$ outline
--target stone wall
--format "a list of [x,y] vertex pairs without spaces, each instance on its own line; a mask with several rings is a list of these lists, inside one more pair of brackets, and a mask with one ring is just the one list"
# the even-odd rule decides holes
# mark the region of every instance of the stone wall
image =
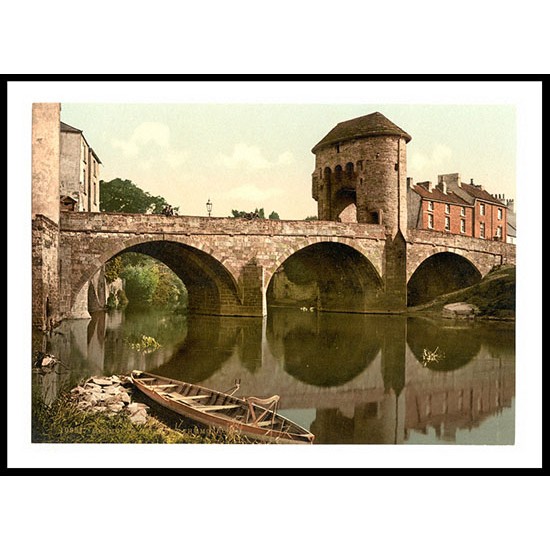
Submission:
[[516,263],[516,249],[515,245],[498,241],[480,239],[425,230],[419,230],[409,229],[407,243],[407,281],[409,281],[412,275],[423,261],[437,253],[446,252],[454,253],[467,259],[474,265],[483,277],[495,266],[499,265]]
[[59,119],[60,109],[60,103],[37,103],[32,106],[32,216],[41,215],[48,217],[55,224],[59,223],[59,170],[60,148],[60,123]]
[[58,226],[45,216],[37,215],[32,222],[32,326],[42,330],[51,329],[60,319],[59,313],[58,274],[58,262],[59,230]]

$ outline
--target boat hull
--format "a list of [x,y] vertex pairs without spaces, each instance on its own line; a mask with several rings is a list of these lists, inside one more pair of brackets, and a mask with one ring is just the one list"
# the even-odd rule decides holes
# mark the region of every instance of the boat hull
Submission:
[[[245,415],[252,406],[244,399],[196,385],[151,374],[140,371],[134,371],[131,376],[134,386],[150,399],[159,405],[195,423],[208,427],[213,427],[227,432],[238,433],[254,440],[271,443],[309,444],[313,443],[314,435],[304,428],[275,412],[254,403],[254,415],[264,419],[260,426],[252,421],[246,422],[235,417],[228,416],[220,411],[228,409],[234,413]],[[196,403],[192,404],[185,401],[201,396],[205,400],[215,400],[224,404],[210,406]],[[181,393],[160,392],[159,388],[165,388],[169,386],[176,386]],[[184,395],[184,391],[197,392],[197,395]]]

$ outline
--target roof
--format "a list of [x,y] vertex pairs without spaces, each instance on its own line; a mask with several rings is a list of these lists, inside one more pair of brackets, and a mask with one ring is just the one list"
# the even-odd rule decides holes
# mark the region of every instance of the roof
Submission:
[[60,124],[60,130],[64,132],[77,133],[81,133],[82,135],[82,130],[80,130],[65,123],[61,121]]
[[313,154],[322,147],[337,143],[359,138],[375,136],[388,135],[403,137],[407,143],[412,139],[410,135],[400,128],[379,112],[374,113],[339,123],[312,149]]
[[441,202],[457,204],[463,206],[472,206],[471,204],[453,192],[443,193],[440,189],[436,187],[431,191],[427,189],[419,184],[417,184],[411,189],[423,198],[427,199]]
[[495,204],[506,206],[503,202],[495,197],[485,190],[478,186],[472,184],[468,184],[462,183],[461,188],[465,191],[471,196],[476,199]]

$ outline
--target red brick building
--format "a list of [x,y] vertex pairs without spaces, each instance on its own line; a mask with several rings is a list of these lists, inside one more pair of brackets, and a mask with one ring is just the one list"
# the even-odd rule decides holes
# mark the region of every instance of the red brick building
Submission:
[[461,182],[459,173],[439,175],[437,186],[430,182],[412,183],[412,178],[408,178],[408,223],[409,227],[424,229],[468,236],[476,238],[505,241],[507,237],[507,207],[505,203],[485,190],[481,185],[475,185],[472,180],[469,185]]

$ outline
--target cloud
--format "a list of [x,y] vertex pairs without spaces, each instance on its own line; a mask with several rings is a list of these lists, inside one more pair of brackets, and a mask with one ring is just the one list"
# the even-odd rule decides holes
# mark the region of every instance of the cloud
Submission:
[[448,146],[441,144],[437,144],[427,154],[420,152],[415,152],[410,154],[408,162],[408,167],[410,171],[427,171],[435,173],[440,169],[447,169],[452,156],[452,151]]
[[291,152],[287,151],[282,153],[278,156],[277,160],[273,162],[267,159],[262,153],[259,147],[248,145],[244,143],[239,143],[234,146],[232,155],[220,155],[219,162],[228,168],[232,169],[243,168],[251,171],[265,169],[281,164],[289,164],[294,160]]
[[[188,151],[173,148],[171,144],[171,138],[170,129],[167,125],[156,122],[144,122],[135,128],[131,136],[127,140],[113,138],[112,143],[113,147],[121,150],[124,155],[130,158],[140,158],[140,166],[144,169],[154,168],[154,162],[160,162],[166,164],[172,168],[177,168],[183,165],[189,157]],[[157,151],[160,147],[161,152]]]
[[188,151],[171,149],[164,154],[164,159],[169,166],[173,168],[177,168],[181,166],[186,162],[189,157]]

